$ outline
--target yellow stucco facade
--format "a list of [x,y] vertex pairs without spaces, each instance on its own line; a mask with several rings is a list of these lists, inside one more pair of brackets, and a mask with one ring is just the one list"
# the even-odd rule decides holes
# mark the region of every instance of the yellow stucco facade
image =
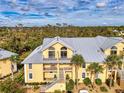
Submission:
[[[0,61],[0,78],[4,78],[3,77],[8,75],[11,74],[12,70],[11,72],[11,61],[8,59],[3,59],[1,60]],[[17,70],[17,64],[14,62],[12,62],[12,63],[14,67],[13,71],[16,72]]]
[[[62,47],[63,47],[65,46],[59,43],[56,43],[51,46],[55,48],[55,58],[59,58],[58,57],[60,58],[60,51]],[[71,49],[67,48],[67,58],[71,58],[73,54],[73,51]],[[43,57],[46,58],[48,58],[48,48],[46,49],[41,53],[43,53]]]
[[[124,52],[124,43],[122,42],[116,44],[114,46],[118,47],[117,48],[117,55],[123,54],[121,53]],[[103,52],[107,55],[110,55],[111,51],[110,53],[111,49],[112,48],[109,48],[107,49]]]
[[[65,46],[64,45],[59,43],[56,43],[51,46],[55,48],[55,58],[56,63],[54,64],[50,63],[40,64],[32,64],[32,69],[29,69],[29,64],[24,64],[25,76],[25,81],[26,83],[41,82],[51,82],[55,77],[58,78],[64,77],[64,81],[65,80],[68,73],[69,77],[73,79],[74,81],[75,79],[75,66],[73,64],[69,63],[61,63],[61,58],[60,54],[61,52],[61,48]],[[81,66],[78,70],[78,78],[80,83],[83,83],[83,80],[84,78],[88,77],[90,78],[91,77],[90,73],[86,70],[88,66],[91,63],[86,63],[85,68],[84,68]],[[105,82],[106,78],[108,78],[109,71],[108,73],[106,69],[104,69],[103,73],[99,73],[97,77],[98,78],[99,78],[103,81],[101,82]],[[117,48],[117,55],[120,55],[124,50],[124,44],[122,43],[118,43],[115,45]],[[65,88],[65,82],[64,85],[59,84],[61,85],[59,85],[55,84],[52,88],[47,90],[49,92],[50,92],[56,89],[56,88],[60,90],[63,85],[63,91]],[[48,56],[49,56],[49,52],[48,48],[44,50],[43,49],[42,54],[44,59],[46,59],[50,60]],[[73,50],[67,47],[67,59],[71,59],[71,58],[73,54]],[[104,51],[105,55],[110,55],[111,49],[109,48],[105,50]],[[32,73],[32,79],[29,79],[29,73]],[[85,77],[83,78],[82,75],[82,73],[85,73]],[[104,64],[100,63],[100,65],[101,65],[105,68]],[[62,74],[64,76],[61,76],[61,72]],[[92,78],[91,80],[93,80]]]

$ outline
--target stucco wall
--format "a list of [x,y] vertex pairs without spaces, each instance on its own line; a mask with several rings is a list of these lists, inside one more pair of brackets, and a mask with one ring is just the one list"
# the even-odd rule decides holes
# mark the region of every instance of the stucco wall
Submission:
[[[29,65],[27,64],[25,64],[25,69],[24,67],[25,73],[24,71],[25,75],[25,83],[38,82],[43,82],[43,64],[32,64],[32,69],[29,69]],[[33,77],[32,79],[29,79],[29,73],[32,73]]]
[[[113,45],[117,47],[117,55],[120,55],[123,51],[124,53],[123,47],[124,49],[124,43],[118,43],[115,45]],[[106,55],[110,55],[111,51],[111,48],[109,48],[104,51],[104,52]]]
[[[55,58],[58,58],[59,55],[59,59],[61,54],[60,53],[61,48],[65,45],[63,45],[59,43],[55,43],[55,44],[51,46],[55,48]],[[73,54],[72,50],[68,48],[67,49],[67,58],[71,58]],[[43,56],[44,58],[48,58],[48,49],[47,49],[43,51]],[[58,53],[59,53],[59,54],[58,55]]]
[[[3,77],[7,75],[11,74],[11,62],[9,59],[2,59],[4,60],[0,60],[0,73],[1,75],[0,76]],[[12,62],[12,63],[14,66],[14,70],[12,71],[16,72],[17,70],[17,64],[14,62]]]

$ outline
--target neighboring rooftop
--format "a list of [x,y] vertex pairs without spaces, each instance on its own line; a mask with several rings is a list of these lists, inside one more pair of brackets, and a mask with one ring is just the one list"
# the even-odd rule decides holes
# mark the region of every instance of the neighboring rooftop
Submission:
[[0,60],[4,59],[9,58],[13,55],[17,55],[18,54],[5,50],[0,48]]
[[[69,38],[60,37],[50,38],[45,38],[43,41],[43,42],[42,46],[40,46],[33,51],[22,63],[24,64],[29,63],[56,63],[56,61],[49,61],[43,60],[42,51],[54,44],[58,42],[61,43],[67,47],[73,50],[74,54],[81,54],[83,57],[86,63],[87,62],[104,62],[106,58],[106,56],[103,52],[102,50],[104,50],[108,48],[110,48],[116,44],[117,43],[123,41],[123,38],[117,37],[108,37],[98,36],[96,37],[85,37]],[[68,62],[67,60],[61,62],[64,62],[62,63]]]

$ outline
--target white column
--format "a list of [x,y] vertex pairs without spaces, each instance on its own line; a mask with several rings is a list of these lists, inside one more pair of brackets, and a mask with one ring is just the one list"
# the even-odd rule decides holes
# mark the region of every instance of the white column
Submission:
[[57,78],[59,79],[60,78],[59,75],[60,71],[59,70],[59,61],[60,63],[59,58],[59,51],[57,51],[57,63],[58,61],[57,66],[57,71],[58,75]]
[[26,84],[27,82],[27,74],[26,69],[27,71],[26,66],[26,64],[24,64],[24,79]]

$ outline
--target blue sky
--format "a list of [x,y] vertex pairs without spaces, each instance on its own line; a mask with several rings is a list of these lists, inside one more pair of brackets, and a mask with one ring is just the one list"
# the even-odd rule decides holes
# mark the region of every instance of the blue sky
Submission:
[[124,0],[0,0],[0,26],[14,26],[21,23],[22,24],[25,26],[40,26],[48,24],[56,25],[54,24],[58,23],[65,23],[73,25],[86,26],[106,26],[111,25],[115,26],[119,25],[124,25]]

